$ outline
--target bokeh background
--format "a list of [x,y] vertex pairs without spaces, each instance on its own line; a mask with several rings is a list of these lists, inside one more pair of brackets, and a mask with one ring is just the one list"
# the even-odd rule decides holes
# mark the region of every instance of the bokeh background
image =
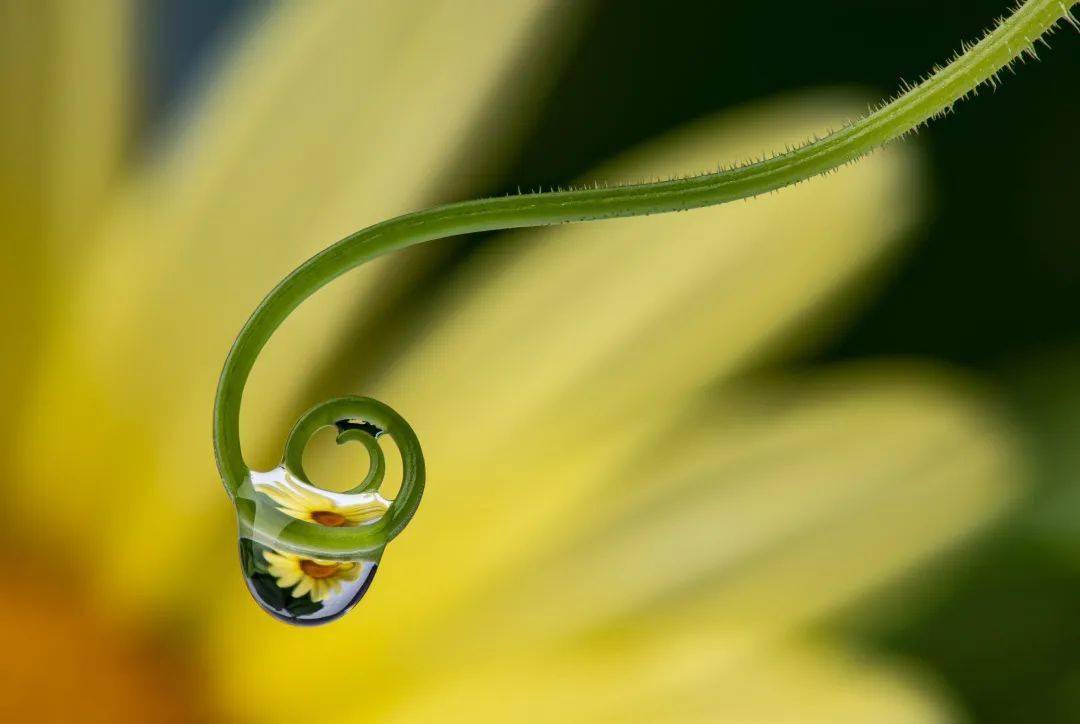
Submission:
[[[601,179],[631,181],[695,172],[758,155],[840,123],[942,59],[1007,8],[995,0],[727,4],[692,0],[375,0],[261,3],[254,0],[0,1],[2,318],[0,443],[3,447],[0,715],[5,721],[332,722],[460,721],[945,722],[1080,722],[1080,246],[1076,245],[1080,38],[1061,31],[1041,57],[914,138],[827,177],[749,202],[686,214],[449,240],[384,259],[321,292],[275,337],[256,370],[244,407],[245,448],[256,467],[272,467],[291,421],[330,394],[373,394],[398,409],[418,431],[428,456],[429,489],[415,522],[389,549],[370,593],[353,614],[323,630],[288,629],[256,609],[239,577],[231,512],[215,475],[208,431],[215,378],[232,337],[264,292],[301,260],[358,227],[437,202]],[[324,440],[311,451],[314,476],[334,488],[359,475],[364,463]]]

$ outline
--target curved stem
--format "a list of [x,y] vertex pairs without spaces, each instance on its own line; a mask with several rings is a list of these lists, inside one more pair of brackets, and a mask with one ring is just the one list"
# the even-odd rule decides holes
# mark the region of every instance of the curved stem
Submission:
[[[244,326],[229,353],[220,379],[215,403],[214,440],[218,467],[227,490],[233,497],[250,472],[244,461],[239,443],[239,415],[243,388],[258,355],[274,331],[300,303],[341,274],[376,257],[425,241],[474,232],[641,215],[695,208],[750,197],[802,181],[850,162],[890,141],[902,137],[930,119],[948,111],[953,104],[985,83],[996,84],[996,74],[1026,53],[1035,58],[1034,44],[1063,18],[1075,24],[1068,12],[1076,0],[1029,0],[945,66],[867,116],[835,132],[793,150],[750,164],[699,176],[663,182],[504,197],[449,204],[391,219],[354,233],[305,262],[268,293]],[[408,517],[378,531],[349,528],[322,529],[310,523],[295,527],[287,543],[306,549],[342,551],[385,543],[403,527]],[[405,509],[415,510],[423,484],[422,477],[414,499],[403,503]]]

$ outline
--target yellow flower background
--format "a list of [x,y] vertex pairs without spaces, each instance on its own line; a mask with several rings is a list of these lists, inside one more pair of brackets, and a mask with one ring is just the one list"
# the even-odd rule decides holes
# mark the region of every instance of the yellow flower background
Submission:
[[[324,629],[293,629],[267,617],[249,597],[239,573],[233,517],[213,465],[208,432],[215,379],[233,336],[264,293],[297,263],[356,228],[433,203],[487,192],[533,124],[594,18],[592,5],[551,0],[278,3],[242,12],[202,60],[201,75],[146,147],[133,144],[141,105],[133,61],[140,5],[56,0],[5,3],[0,15],[4,95],[19,107],[2,115],[3,312],[4,555],[0,716],[9,721],[434,722],[961,722],[956,695],[929,666],[863,644],[848,630],[868,621],[913,615],[978,538],[1029,492],[1023,435],[991,384],[951,366],[900,354],[800,368],[784,363],[831,340],[879,291],[934,208],[926,146],[905,142],[815,181],[744,203],[679,214],[501,234],[473,250],[443,242],[379,260],[324,290],[285,324],[256,367],[243,410],[244,449],[256,470],[275,466],[287,428],[312,403],[346,391],[381,398],[408,419],[424,444],[429,484],[415,522],[388,548],[373,586],[354,612]],[[625,148],[580,180],[633,180],[696,171],[791,144],[858,114],[880,91],[834,85],[793,90],[708,112]],[[294,555],[267,554],[273,576],[320,601],[359,569],[306,577]],[[296,518],[329,509],[351,526],[376,518],[385,507],[323,508],[284,485],[263,490]],[[356,449],[322,445],[311,478],[356,482]]]

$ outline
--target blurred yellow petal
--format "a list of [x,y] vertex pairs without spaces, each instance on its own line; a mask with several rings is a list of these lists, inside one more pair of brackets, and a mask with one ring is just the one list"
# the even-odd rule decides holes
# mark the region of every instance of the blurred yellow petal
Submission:
[[[717,397],[707,413],[687,418],[634,458],[600,490],[571,508],[550,532],[550,548],[508,566],[506,574],[464,607],[452,627],[443,627],[447,654],[475,647],[535,647],[633,618],[694,618],[704,625],[771,636],[824,616],[956,544],[998,514],[1013,500],[1020,475],[1013,434],[997,412],[964,384],[934,369],[868,365],[843,369],[811,382],[777,382]],[[440,648],[425,640],[423,653],[440,660]]]
[[[1018,476],[1012,438],[996,411],[964,384],[934,369],[869,367],[844,369],[810,383],[777,382],[720,396],[710,411],[689,416],[655,444],[610,472],[604,484],[549,528],[535,533],[536,555],[511,561],[502,573],[457,606],[442,582],[479,551],[459,547],[456,535],[434,544],[442,563],[404,572],[390,549],[378,589],[365,599],[363,615],[344,620],[334,631],[295,632],[253,619],[248,601],[210,630],[211,655],[240,691],[260,690],[266,717],[295,715],[305,704],[296,686],[344,686],[357,676],[377,686],[385,697],[412,698],[425,686],[494,658],[513,668],[523,658],[608,632],[611,636],[660,624],[714,632],[728,656],[744,656],[832,614],[955,545],[999,513],[1013,497]],[[257,645],[292,663],[288,671],[241,670],[246,651]],[[346,641],[362,642],[369,659],[357,659]],[[559,491],[553,486],[532,492],[525,504]],[[537,696],[552,693],[535,683]],[[240,706],[253,706],[245,694]]]
[[26,721],[57,724],[71,722],[112,724],[125,721],[152,721],[167,724],[215,721],[210,715],[213,708],[200,694],[193,673],[164,653],[168,648],[160,641],[140,640],[137,632],[104,614],[82,595],[79,583],[68,576],[59,581],[35,572],[56,571],[57,563],[26,552],[16,556],[5,554],[0,563],[5,572],[18,571],[18,576],[6,575],[0,579],[0,595],[5,603],[0,608],[0,633],[6,653],[0,667],[0,720],[11,722]]
[[53,39],[49,43],[49,103],[47,187],[51,203],[49,212],[54,251],[58,253],[73,251],[100,219],[101,204],[117,184],[121,161],[128,146],[135,78],[132,68],[137,56],[130,41],[134,15],[131,0],[107,0],[90,4],[74,0],[54,0],[44,3],[51,22]]
[[[880,153],[825,178],[746,203],[677,214],[556,227],[490,245],[488,253],[462,273],[458,285],[433,305],[445,311],[370,394],[395,406],[420,432],[431,478],[420,520],[390,553],[395,566],[433,572],[427,582],[449,598],[484,571],[537,542],[537,534],[579,502],[628,455],[649,444],[711,384],[736,372],[780,339],[813,335],[812,313],[850,287],[891,249],[917,214],[913,149],[905,146]],[[836,123],[859,109],[848,93],[822,92],[768,101],[691,125],[613,164],[607,178],[638,178],[674,168],[693,168],[707,158],[739,158]],[[468,555],[452,568],[439,565],[436,553],[449,535]]]
[[[333,2],[277,4],[254,24],[185,120],[174,144],[160,150],[110,212],[108,226],[89,248],[68,308],[59,315],[49,354],[27,415],[21,465],[26,482],[17,492],[32,527],[34,511],[48,510],[50,532],[85,543],[88,537],[109,552],[103,576],[111,596],[168,597],[184,576],[175,574],[176,566],[207,566],[191,545],[217,550],[231,522],[222,505],[207,441],[214,381],[232,337],[262,294],[300,260],[355,228],[469,189],[471,178],[447,178],[459,149],[472,142],[496,90],[505,90],[504,70],[526,52],[541,60],[553,36],[545,25],[571,13],[570,7],[545,0],[465,5],[448,0],[389,3]],[[258,367],[244,422],[264,460],[280,453],[280,437],[292,421],[281,415],[357,300],[361,288],[377,288],[380,270],[373,267],[315,301],[275,342],[267,362]],[[101,526],[103,490],[122,486],[129,502],[121,526]],[[500,111],[512,125],[528,110],[529,103],[504,92]],[[63,416],[65,456],[57,457],[52,448],[58,414]]]
[[418,691],[379,717],[367,717],[358,712],[346,712],[339,722],[376,720],[402,724],[417,722],[560,722],[564,724],[592,724],[596,722],[653,722],[757,724],[866,724],[941,724],[960,720],[931,684],[898,666],[891,666],[818,645],[790,645],[771,648],[746,657],[730,656],[724,641],[706,629],[667,637],[633,634],[620,641],[589,647],[577,647],[549,656],[507,661],[498,660],[460,669],[437,683],[432,691]]
[[[0,119],[0,139],[5,167],[0,170],[5,200],[16,200],[10,211],[41,214],[40,233],[48,239],[49,261],[56,261],[55,253],[73,249],[98,218],[102,201],[115,182],[129,131],[133,49],[128,41],[132,30],[132,9],[129,0],[104,0],[90,4],[76,0],[44,0],[31,3],[5,3],[0,11],[0,79],[6,98],[18,98],[18,105]],[[11,249],[37,246],[25,238]]]
[[[98,220],[101,202],[115,181],[126,138],[129,114],[131,48],[129,43],[131,4],[123,0],[104,0],[94,3],[58,0],[0,3],[0,94],[9,101],[0,117],[0,246],[5,258],[0,267],[0,324],[11,343],[0,358],[0,390],[9,413],[18,409],[27,391],[26,379],[43,348],[39,341],[59,284],[51,275],[63,253],[73,250]],[[10,413],[0,420],[0,439],[9,440],[17,418]]]

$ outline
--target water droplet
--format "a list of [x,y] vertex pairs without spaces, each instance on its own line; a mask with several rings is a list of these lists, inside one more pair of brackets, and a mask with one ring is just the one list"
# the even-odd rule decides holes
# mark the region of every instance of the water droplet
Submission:
[[279,620],[300,625],[316,625],[330,622],[342,616],[360,601],[368,590],[378,567],[377,561],[358,559],[344,561],[312,558],[275,549],[242,536],[239,541],[242,571],[249,591],[262,608]]
[[[386,512],[390,503],[376,492],[335,493],[312,486],[282,466],[266,472],[253,472],[237,494],[236,501],[240,519],[239,551],[243,576],[251,594],[263,609],[279,620],[300,625],[317,625],[335,620],[355,606],[366,593],[374,577],[382,552],[381,548],[353,557],[311,555],[287,550],[272,533],[298,521],[329,528],[362,527],[377,522]],[[257,525],[244,524],[245,512]]]

